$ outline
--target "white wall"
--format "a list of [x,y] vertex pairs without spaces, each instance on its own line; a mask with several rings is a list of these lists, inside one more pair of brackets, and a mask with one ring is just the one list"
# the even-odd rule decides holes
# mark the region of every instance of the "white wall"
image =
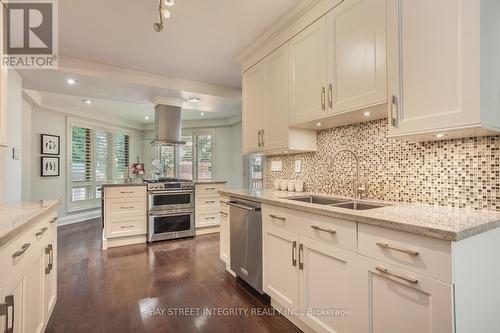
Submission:
[[21,152],[22,166],[22,185],[21,194],[23,202],[31,201],[31,161],[32,157],[31,136],[31,115],[32,107],[30,103],[23,99],[22,104],[22,148]]
[[22,176],[22,166],[21,157],[17,160],[13,160],[12,151],[13,148],[22,149],[22,80],[19,74],[13,70],[7,70],[7,100],[6,127],[8,147],[0,148],[0,177],[2,178],[0,182],[0,201],[5,202],[19,202],[22,198],[21,192]]
[[[66,182],[67,166],[69,159],[66,155],[67,145],[67,118],[74,116],[55,111],[33,106],[31,114],[31,145],[32,149],[31,154],[31,200],[46,199],[58,199],[62,202],[59,208],[59,215],[63,221],[69,221],[89,212],[80,212],[68,214],[66,204],[67,186]],[[60,177],[41,177],[40,174],[40,134],[60,135],[61,141],[60,168]],[[133,144],[131,157],[134,162],[138,155],[140,159],[142,155],[141,142],[141,131],[134,129],[133,140]],[[94,208],[91,214],[96,215]]]

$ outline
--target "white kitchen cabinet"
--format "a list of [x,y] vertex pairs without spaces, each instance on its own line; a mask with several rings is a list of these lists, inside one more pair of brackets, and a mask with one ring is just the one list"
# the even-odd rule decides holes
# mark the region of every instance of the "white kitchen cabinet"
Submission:
[[389,136],[421,141],[492,134],[500,130],[500,100],[497,96],[500,86],[499,69],[500,47],[498,18],[500,14],[500,5],[499,1],[479,0],[444,0],[440,1],[426,0],[413,1],[407,0],[387,0],[387,12],[388,88],[390,101],[389,110]]
[[264,100],[263,77],[263,69],[261,64],[259,63],[242,74],[242,96],[243,100],[242,111],[242,131],[243,153],[249,153],[256,152],[261,150],[261,134],[264,127]]
[[[299,275],[300,307],[302,315],[301,320],[317,332],[352,332],[350,315],[347,311],[351,311],[350,306],[352,302],[353,294],[359,292],[352,284],[355,269],[356,253],[323,243],[300,235],[299,240],[300,259],[299,266],[300,271]],[[333,315],[329,313],[320,313],[319,310],[332,308],[344,311],[343,314]],[[318,310],[318,312],[307,311],[311,309]]]
[[337,114],[387,103],[386,50],[386,33],[385,0],[345,0],[327,14],[328,58],[328,71],[327,102],[329,114]]
[[328,79],[327,60],[327,24],[326,17],[322,17],[301,32],[289,41],[290,67],[289,81],[290,87],[290,117],[289,121],[291,125],[299,124],[312,120],[319,119],[327,115],[326,96],[327,83]]
[[147,199],[146,186],[105,186],[103,194],[104,198],[103,212],[104,220],[103,240],[102,245],[104,250],[113,247],[142,243],[146,243],[147,225]]
[[361,256],[357,259],[355,292],[359,294],[353,305],[353,321],[358,332],[389,333],[417,333],[430,332],[449,333],[453,332],[453,286],[406,270]]
[[[4,271],[0,271],[0,281],[4,281],[0,286],[0,332],[8,332],[19,333],[24,332],[35,333],[44,331],[49,320],[57,298],[56,273],[57,262],[51,259],[57,257],[57,248],[53,246],[50,251],[45,251],[49,244],[55,245],[57,234],[55,212],[51,212],[48,217],[44,217],[30,229],[15,238],[0,249],[0,257],[9,259],[13,266],[6,275]],[[7,310],[8,318],[7,319],[3,310]],[[47,281],[51,282],[49,288]],[[19,254],[14,256],[14,252]]]
[[219,190],[223,190],[225,186],[225,182],[201,182],[195,184],[195,223],[196,235],[220,232],[220,224],[222,216],[221,211],[221,196],[218,192]]
[[[284,45],[266,57],[243,75],[244,105],[248,105],[243,110],[243,137],[246,138],[243,143],[243,153],[256,153],[271,154],[275,153],[313,151],[317,149],[315,132],[304,129],[289,129],[289,60],[288,45]],[[245,102],[246,98],[253,98],[253,100]]]
[[[298,253],[298,234],[274,226],[266,221],[263,227],[263,288],[266,293],[283,306],[288,309],[299,309],[299,300]],[[269,215],[266,219],[270,219]]]
[[[7,95],[7,71],[6,67],[0,63],[0,146],[7,146],[6,121],[6,115],[7,109],[6,105]],[[4,10],[4,5],[3,1],[1,6],[0,4],[0,23],[3,28]],[[0,33],[0,54],[3,55],[3,47],[4,43],[3,38],[4,33]]]

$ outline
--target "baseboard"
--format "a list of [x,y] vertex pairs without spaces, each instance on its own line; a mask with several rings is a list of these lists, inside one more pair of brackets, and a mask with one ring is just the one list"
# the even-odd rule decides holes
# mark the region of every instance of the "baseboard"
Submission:
[[201,235],[213,233],[217,233],[221,230],[220,229],[219,225],[216,225],[216,226],[197,228],[196,227],[195,234],[196,235]]
[[72,214],[61,217],[58,220],[58,227],[87,221],[93,219],[100,218],[101,216],[101,210],[99,209],[97,210],[87,211],[85,212]]

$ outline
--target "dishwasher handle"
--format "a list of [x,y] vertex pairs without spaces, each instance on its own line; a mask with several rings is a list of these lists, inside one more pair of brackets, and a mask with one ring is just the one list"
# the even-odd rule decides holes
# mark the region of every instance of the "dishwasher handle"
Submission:
[[242,209],[248,211],[259,211],[262,209],[259,207],[254,207],[243,205],[233,201],[229,201],[228,204],[228,205]]

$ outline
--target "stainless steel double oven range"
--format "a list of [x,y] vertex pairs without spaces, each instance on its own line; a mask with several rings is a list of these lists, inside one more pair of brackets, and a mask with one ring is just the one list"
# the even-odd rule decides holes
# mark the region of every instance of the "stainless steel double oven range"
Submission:
[[190,237],[195,235],[195,223],[194,186],[193,181],[166,178],[158,180],[146,180],[148,191],[148,230],[147,239],[149,243],[162,240]]

